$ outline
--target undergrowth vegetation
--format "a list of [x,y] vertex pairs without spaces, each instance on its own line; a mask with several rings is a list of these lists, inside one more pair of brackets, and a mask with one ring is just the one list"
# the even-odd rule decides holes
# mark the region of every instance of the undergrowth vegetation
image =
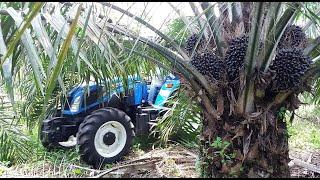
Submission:
[[153,124],[152,133],[158,140],[157,142],[161,145],[165,144],[169,142],[178,142],[188,147],[197,147],[199,138],[201,117],[201,110],[195,100],[195,96],[186,90],[183,86],[176,94],[169,99],[166,106],[164,115],[158,118],[157,122]]
[[[0,176],[9,170],[6,169],[10,167],[21,174],[35,175],[41,177],[86,177],[91,175],[87,172],[91,172],[82,168],[92,168],[80,160],[77,148],[53,150],[48,152],[41,144],[38,139],[38,132],[36,127],[31,131],[26,131],[26,133],[29,138],[27,143],[29,147],[23,147],[30,150],[30,151],[24,161],[19,161],[14,164],[9,161],[1,161],[0,168]],[[289,142],[290,148],[320,150],[320,113],[319,106],[313,105],[307,105],[309,106],[304,106],[298,111],[296,113],[298,117],[291,123],[288,121],[288,132],[290,137]],[[151,135],[138,136],[134,139],[134,143],[131,155],[139,156],[156,147],[164,147],[164,142],[167,145],[178,142],[183,145],[190,148],[190,147],[195,148],[197,145],[197,138],[192,139],[191,136],[182,138],[181,121],[180,124],[173,124],[171,128],[181,129],[178,131],[174,131],[164,128],[169,126],[158,127],[157,130],[165,130],[161,133],[167,133],[167,140],[156,138]],[[178,122],[167,118],[161,119],[160,126],[165,124],[165,121]],[[183,113],[178,104],[176,109],[172,109],[173,113]],[[113,164],[107,164],[103,169],[113,168]],[[288,113],[286,119],[291,119]],[[126,156],[123,160],[127,160]]]
[[296,112],[295,119],[292,123],[289,123],[288,130],[288,132],[290,136],[289,142],[291,147],[294,148],[303,149],[307,149],[320,150],[320,109],[319,105],[306,105],[308,106],[303,106]]

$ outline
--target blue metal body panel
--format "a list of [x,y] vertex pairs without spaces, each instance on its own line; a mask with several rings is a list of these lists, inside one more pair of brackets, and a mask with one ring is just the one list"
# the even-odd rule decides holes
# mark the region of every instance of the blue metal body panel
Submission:
[[[156,98],[154,105],[156,107],[162,107],[175,90],[179,88],[180,84],[180,80],[176,79],[167,79],[162,86]],[[168,84],[170,84],[172,85],[168,87]]]
[[[70,107],[74,104],[76,99],[80,97],[80,101],[79,108],[75,111],[71,111],[71,108],[65,108],[63,111],[63,115],[76,115],[96,106],[102,103],[108,102],[110,98],[113,94],[118,94],[124,92],[125,90],[122,83],[120,79],[114,79],[111,84],[113,85],[113,89],[105,96],[99,99],[95,102],[91,104],[86,104],[85,106],[84,99],[87,87],[90,92],[97,90],[98,86],[94,83],[89,83],[89,87],[83,84],[76,87],[69,91],[68,95],[70,103]],[[128,88],[130,93],[127,96],[127,105],[131,106],[137,106],[142,104],[147,101],[148,97],[148,90],[150,87],[144,82],[139,78],[134,78],[130,77],[132,78],[128,78]],[[161,108],[165,102],[175,90],[179,87],[180,83],[179,79],[168,76],[160,89],[155,101],[154,106]],[[173,84],[173,87],[167,87],[167,84]]]
[[133,105],[138,105],[142,104],[143,96],[144,96],[143,93],[144,86],[145,86],[147,85],[140,82],[138,83],[136,83],[134,89],[134,101]]
[[[63,113],[65,115],[75,115],[85,111],[97,105],[108,101],[110,96],[106,96],[102,98],[99,98],[95,103],[89,104],[84,104],[84,93],[86,93],[85,91],[85,87],[78,86],[78,87],[74,89],[74,91],[69,95],[72,97],[72,101],[70,102],[70,106],[75,103],[75,100],[79,97],[80,97],[80,101],[79,108],[78,110],[74,112],[69,108],[68,110],[64,110]],[[91,92],[96,90],[97,89],[97,85],[95,84],[91,85],[89,85],[89,91]],[[113,94],[112,92],[111,96]]]

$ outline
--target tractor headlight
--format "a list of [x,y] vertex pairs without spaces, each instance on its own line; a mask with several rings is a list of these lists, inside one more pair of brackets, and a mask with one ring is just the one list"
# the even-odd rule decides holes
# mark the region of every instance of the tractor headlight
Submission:
[[79,96],[75,98],[75,101],[74,99],[72,106],[71,104],[71,109],[69,109],[73,112],[77,112],[78,111],[80,106],[81,96]]

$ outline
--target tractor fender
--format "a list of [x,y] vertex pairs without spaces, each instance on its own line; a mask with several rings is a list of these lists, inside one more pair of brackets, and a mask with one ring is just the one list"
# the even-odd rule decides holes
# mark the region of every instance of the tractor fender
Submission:
[[107,104],[107,107],[111,107],[119,109],[124,109],[124,105],[122,101],[119,96],[115,93],[111,95],[110,99]]

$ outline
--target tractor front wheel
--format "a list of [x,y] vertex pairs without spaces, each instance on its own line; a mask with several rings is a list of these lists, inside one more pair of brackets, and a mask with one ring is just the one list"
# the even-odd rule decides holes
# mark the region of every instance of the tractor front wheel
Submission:
[[94,168],[101,168],[104,164],[108,163],[112,163],[121,159],[130,150],[134,136],[134,127],[129,116],[121,110],[114,108],[103,108],[93,112],[92,114],[87,116],[84,121],[80,124],[77,137],[77,142],[79,146],[79,150],[81,155],[81,159],[90,165],[93,165]]

